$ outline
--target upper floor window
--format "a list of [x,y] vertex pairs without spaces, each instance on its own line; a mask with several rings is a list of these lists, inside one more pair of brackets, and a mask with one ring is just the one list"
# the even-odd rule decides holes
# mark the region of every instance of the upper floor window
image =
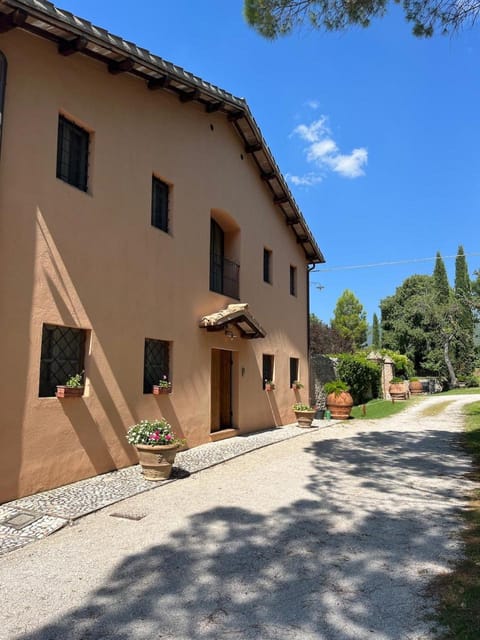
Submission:
[[54,325],[43,324],[42,336],[39,391],[39,397],[55,396],[56,385],[65,385],[68,379],[84,371],[84,360],[86,336],[86,330]]
[[90,134],[85,130],[60,114],[58,126],[57,157],[57,178],[62,180],[81,190],[86,192],[88,185],[88,161]]
[[7,62],[4,55],[0,50],[0,149],[1,151],[2,129],[4,117],[4,106],[5,94],[6,82]]
[[151,225],[168,233],[169,228],[169,185],[153,175],[152,180],[152,191],[151,214]]
[[297,268],[291,265],[290,266],[290,294],[294,296],[298,295],[297,294]]
[[153,385],[158,385],[160,381],[171,381],[170,376],[170,343],[167,341],[145,338],[144,357],[144,370],[143,393],[152,393]]
[[272,252],[264,247],[263,258],[263,278],[264,282],[272,284],[272,281]]
[[210,290],[237,299],[239,298],[239,265],[225,257],[225,234],[221,226],[212,217],[211,221],[210,244]]

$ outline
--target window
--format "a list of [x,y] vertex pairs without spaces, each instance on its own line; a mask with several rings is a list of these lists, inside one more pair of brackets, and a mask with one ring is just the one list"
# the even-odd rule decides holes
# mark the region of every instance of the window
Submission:
[[163,231],[168,232],[169,222],[169,185],[154,176],[152,178],[152,192],[151,215],[151,225]]
[[264,247],[263,260],[263,278],[264,282],[272,284],[271,269],[272,252]]
[[297,268],[291,265],[290,266],[290,293],[293,297],[297,295]]
[[143,393],[152,393],[152,387],[164,379],[171,381],[170,376],[170,369],[169,365],[170,357],[170,343],[166,341],[151,339],[145,339],[144,356],[144,370]]
[[86,330],[60,326],[43,324],[42,336],[39,393],[40,398],[54,396],[57,385],[64,385],[69,378],[84,371],[84,360],[86,336]]
[[57,151],[57,178],[58,178],[83,191],[87,192],[88,171],[89,133],[71,121],[60,115],[59,117]]
[[298,376],[299,366],[299,359],[297,358],[290,358],[290,386],[291,388],[294,382],[299,380],[299,374]]
[[274,367],[274,355],[263,354],[262,359],[263,360],[262,365],[262,386],[264,390],[266,381],[273,381]]
[[1,150],[2,128],[3,123],[4,115],[3,117],[4,107],[5,92],[6,82],[7,62],[4,55],[0,50],[0,148]]
[[218,223],[213,219],[211,219],[210,248],[210,290],[234,298],[239,299],[239,265],[225,257],[225,233]]

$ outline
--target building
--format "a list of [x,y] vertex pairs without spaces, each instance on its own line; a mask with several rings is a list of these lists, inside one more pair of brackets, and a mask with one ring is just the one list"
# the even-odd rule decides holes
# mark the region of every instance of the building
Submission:
[[[127,42],[43,0],[0,0],[0,222],[2,383],[0,387],[0,430],[1,502],[136,463],[135,453],[125,439],[126,428],[141,419],[164,416],[191,447],[216,439],[294,421],[291,405],[308,390],[308,267],[324,259],[276,165],[246,102]],[[85,383],[83,397],[59,399],[55,395],[56,385],[83,371]],[[161,378],[172,382],[171,394],[152,395],[152,385]],[[306,388],[294,393],[291,382],[300,377]],[[265,392],[265,379],[274,379],[276,390]]]

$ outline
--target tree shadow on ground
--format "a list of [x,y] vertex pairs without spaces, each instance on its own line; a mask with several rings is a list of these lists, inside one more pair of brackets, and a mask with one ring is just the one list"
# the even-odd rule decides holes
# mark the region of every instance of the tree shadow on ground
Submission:
[[[318,441],[306,448],[314,468],[307,480],[310,498],[298,500],[267,515],[242,508],[221,506],[193,515],[186,526],[174,532],[167,544],[159,544],[123,560],[86,602],[37,631],[20,636],[24,640],[83,640],[92,639],[141,640],[216,640],[220,638],[290,640],[294,638],[323,640],[410,640],[424,638],[429,628],[424,616],[433,612],[421,596],[429,573],[438,571],[443,558],[451,556],[452,541],[445,531],[457,525],[456,514],[441,492],[423,493],[423,485],[430,486],[431,474],[457,477],[463,470],[463,462],[449,452],[451,434],[430,431],[430,435],[392,432]],[[402,487],[403,478],[417,479],[412,490]]]

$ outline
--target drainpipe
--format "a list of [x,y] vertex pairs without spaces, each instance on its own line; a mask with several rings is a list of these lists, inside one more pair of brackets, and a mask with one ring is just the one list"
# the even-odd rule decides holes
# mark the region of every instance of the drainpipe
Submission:
[[1,149],[2,131],[3,127],[4,111],[4,106],[6,83],[7,65],[7,61],[5,55],[0,50],[0,151]]
[[311,374],[310,351],[310,342],[311,338],[310,333],[310,287],[310,272],[314,270],[315,266],[314,264],[307,265],[306,278],[307,296],[306,294],[307,312],[307,362],[308,368],[309,390],[309,403],[311,406],[312,392],[311,383],[311,379],[310,372]]

